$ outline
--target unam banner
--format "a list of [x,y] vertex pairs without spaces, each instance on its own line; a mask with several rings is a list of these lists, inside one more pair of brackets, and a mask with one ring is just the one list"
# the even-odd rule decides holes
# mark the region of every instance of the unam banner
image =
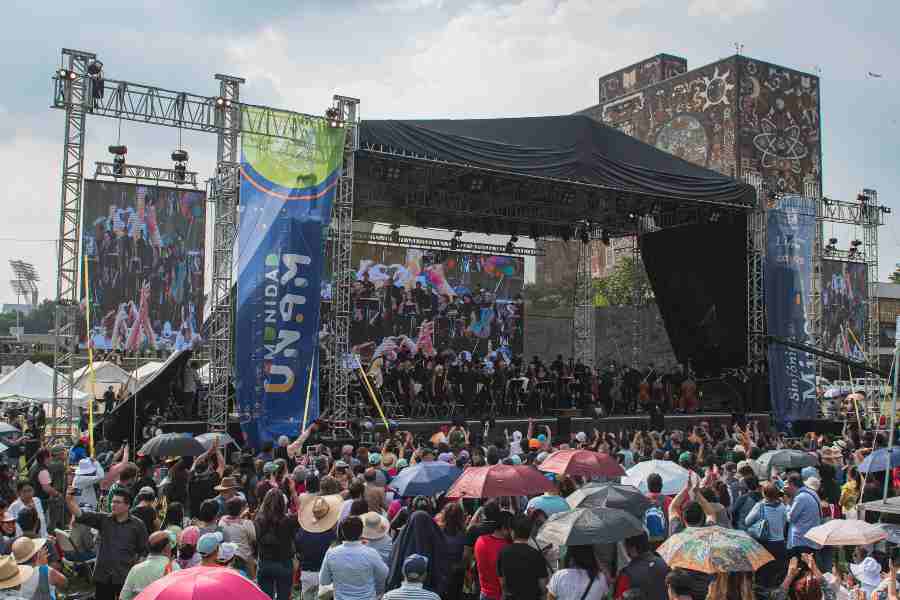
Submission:
[[[249,134],[242,135],[241,180],[237,245],[237,290],[235,320],[235,375],[237,400],[242,428],[249,444],[256,447],[281,435],[295,436],[303,419],[309,377],[312,377],[308,421],[318,416],[318,371],[317,358],[320,311],[319,297],[324,258],[324,243],[330,220],[332,203],[342,162],[346,129],[329,127],[327,120],[311,117],[298,124],[292,140]],[[260,122],[246,107],[242,118]]]
[[[776,199],[767,209],[767,252],[764,279],[768,331],[771,335],[810,345],[814,344],[810,334],[810,324],[807,316],[812,280],[813,245],[815,241],[815,199],[789,194]],[[773,418],[781,429],[798,420],[813,419],[817,413],[814,357],[809,353],[772,342],[768,348],[770,392]]]

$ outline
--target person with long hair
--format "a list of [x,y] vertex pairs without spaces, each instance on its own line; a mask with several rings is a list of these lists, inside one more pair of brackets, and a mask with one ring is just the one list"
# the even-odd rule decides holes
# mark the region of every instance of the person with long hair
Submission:
[[745,524],[748,529],[756,523],[765,519],[767,523],[767,537],[758,541],[773,555],[774,559],[760,568],[756,573],[756,580],[757,584],[767,589],[776,587],[783,578],[786,568],[786,553],[785,536],[787,525],[786,509],[781,500],[781,491],[771,482],[766,482],[762,487],[764,499],[755,505],[745,519]]
[[170,531],[175,534],[177,539],[185,527],[185,521],[184,506],[179,502],[174,502],[167,505],[164,518],[162,523],[160,529],[164,531]]
[[260,588],[271,598],[279,600],[290,600],[293,578],[294,539],[299,523],[297,518],[287,513],[287,503],[284,495],[280,489],[274,488],[269,490],[263,500],[254,523],[258,550],[258,566],[257,577]]
[[[730,573],[719,573],[710,585],[706,600],[754,600],[753,587],[753,574],[744,572],[732,572]],[[821,596],[815,598],[819,600]],[[803,600],[808,600],[804,596]]]
[[609,593],[609,586],[605,574],[600,571],[594,553],[592,546],[568,546],[566,553],[566,568],[560,570],[553,574],[547,586],[547,600],[602,600]]
[[458,502],[451,502],[445,505],[441,513],[441,528],[443,532],[447,551],[448,575],[440,595],[446,600],[456,600],[460,598],[465,574],[465,564],[463,560],[463,556],[466,538],[465,513]]

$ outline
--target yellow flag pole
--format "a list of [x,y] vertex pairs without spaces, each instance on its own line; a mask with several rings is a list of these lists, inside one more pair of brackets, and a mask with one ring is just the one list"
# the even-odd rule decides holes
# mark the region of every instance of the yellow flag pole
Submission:
[[[94,428],[93,415],[93,405],[96,397],[95,392],[95,384],[96,386],[93,358],[93,349],[91,335],[91,300],[89,284],[88,259],[86,252],[83,258],[83,274],[85,294],[86,333],[88,358],[88,366],[90,386],[90,394],[88,400],[88,453],[93,459],[94,455],[94,445],[93,432]],[[69,415],[70,420],[73,415]]]
[[315,363],[317,353],[314,349],[314,356],[310,363],[305,403],[302,426],[302,430],[306,429],[307,425],[309,406],[311,394],[311,388],[313,376],[313,370]]
[[372,401],[376,408],[387,430],[390,431],[390,427],[380,404],[365,372],[363,369],[361,364],[359,364],[359,371]]

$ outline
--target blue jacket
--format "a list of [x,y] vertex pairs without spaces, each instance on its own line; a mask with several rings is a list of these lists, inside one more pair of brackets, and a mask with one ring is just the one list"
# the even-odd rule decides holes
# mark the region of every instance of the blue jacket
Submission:
[[796,547],[808,547],[819,550],[822,546],[815,543],[805,537],[806,532],[812,528],[821,524],[821,502],[816,492],[805,486],[797,492],[787,512],[787,518],[790,525],[790,531],[787,545],[788,549]]

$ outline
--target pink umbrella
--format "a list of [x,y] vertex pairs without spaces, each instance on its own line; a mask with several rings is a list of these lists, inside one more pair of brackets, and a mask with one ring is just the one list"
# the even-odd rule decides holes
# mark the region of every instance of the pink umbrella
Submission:
[[140,593],[135,600],[220,600],[227,597],[245,600],[271,600],[254,583],[233,569],[221,567],[195,567],[188,569],[176,571],[154,582]]
[[609,477],[618,477],[625,476],[626,472],[619,463],[607,454],[581,449],[568,449],[555,452],[545,459],[538,468],[542,471],[563,475],[590,477],[600,476]]
[[554,484],[547,479],[542,473],[530,466],[522,465],[508,465],[499,464],[491,466],[475,467],[468,467],[450,489],[447,494],[447,498],[488,498],[508,496],[532,496],[554,489]]

